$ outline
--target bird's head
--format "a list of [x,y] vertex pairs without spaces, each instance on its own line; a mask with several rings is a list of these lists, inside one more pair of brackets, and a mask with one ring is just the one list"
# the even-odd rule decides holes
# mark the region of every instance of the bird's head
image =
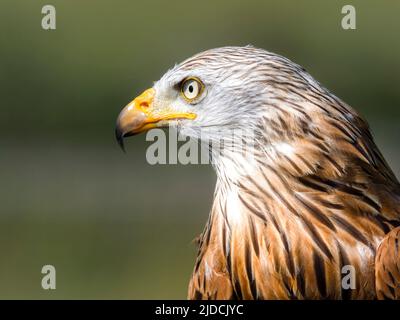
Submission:
[[268,90],[261,78],[257,78],[257,71],[265,62],[265,51],[256,49],[252,47],[227,47],[205,51],[192,57],[171,69],[149,89],[145,91],[126,106],[121,112],[117,120],[116,137],[122,146],[123,138],[158,127],[172,126],[176,127],[181,135],[195,138],[211,140],[231,136],[232,130],[255,130],[262,119],[262,110],[265,103]]
[[312,163],[306,171],[319,165],[317,154],[321,152],[332,152],[336,151],[335,145],[343,133],[339,128],[341,123],[346,123],[351,126],[362,125],[357,115],[353,110],[324,88],[300,66],[281,56],[250,46],[244,47],[226,47],[209,50],[198,54],[173,67],[149,89],[145,91],[126,106],[121,112],[117,121],[116,136],[121,145],[124,137],[136,134],[156,127],[175,126],[181,135],[198,139],[208,145],[214,145],[214,141],[223,141],[223,145],[233,146],[233,152],[227,157],[214,157],[224,160],[233,157],[236,166],[238,162],[247,163],[247,158],[243,156],[241,146],[243,142],[252,148],[257,161],[275,165],[286,163],[282,159],[293,163],[297,161],[296,155],[308,154]]

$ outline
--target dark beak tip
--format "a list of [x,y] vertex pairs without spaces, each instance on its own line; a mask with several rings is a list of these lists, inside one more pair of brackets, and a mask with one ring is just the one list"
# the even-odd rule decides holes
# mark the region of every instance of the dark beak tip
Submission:
[[117,127],[115,130],[115,136],[118,143],[123,152],[126,153],[125,147],[124,144],[124,135],[122,131]]

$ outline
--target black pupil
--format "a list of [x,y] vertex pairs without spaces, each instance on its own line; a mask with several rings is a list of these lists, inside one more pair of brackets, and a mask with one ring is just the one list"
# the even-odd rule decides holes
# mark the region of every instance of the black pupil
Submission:
[[193,93],[194,87],[193,89],[193,85],[190,85],[188,89],[190,93]]

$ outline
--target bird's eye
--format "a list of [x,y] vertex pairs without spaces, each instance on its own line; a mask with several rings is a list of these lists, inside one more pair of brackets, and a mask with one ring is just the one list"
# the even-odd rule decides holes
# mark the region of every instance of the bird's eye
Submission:
[[189,78],[185,80],[184,80],[181,86],[181,93],[184,98],[188,101],[191,102],[198,97],[199,97],[202,92],[204,88],[203,84],[199,79],[195,78]]

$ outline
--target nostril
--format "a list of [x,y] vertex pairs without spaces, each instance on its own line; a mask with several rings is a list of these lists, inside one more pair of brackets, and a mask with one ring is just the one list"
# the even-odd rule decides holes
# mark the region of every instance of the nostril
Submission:
[[148,102],[144,101],[140,103],[140,107],[144,108],[148,108],[149,106]]

